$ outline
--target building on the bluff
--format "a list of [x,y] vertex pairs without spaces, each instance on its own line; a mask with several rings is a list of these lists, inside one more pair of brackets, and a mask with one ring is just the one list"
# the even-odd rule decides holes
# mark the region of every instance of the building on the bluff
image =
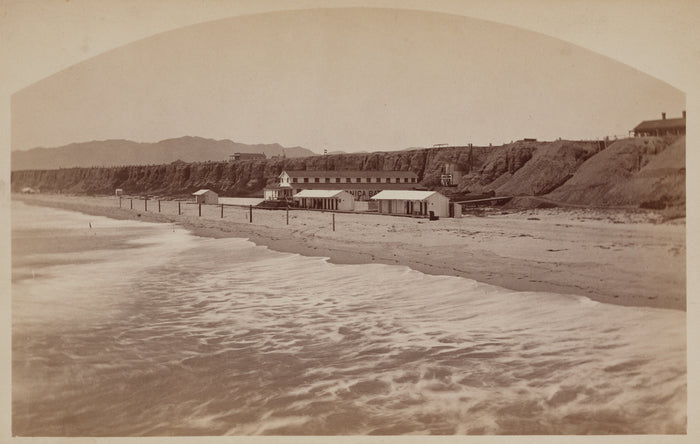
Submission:
[[279,184],[265,188],[265,200],[283,199],[297,194],[304,190],[341,190],[350,194],[358,201],[367,201],[373,196],[383,190],[411,190],[419,187],[417,174],[409,171],[310,171],[305,170],[301,171],[283,171],[279,176]]
[[231,162],[245,160],[262,160],[266,159],[266,155],[263,153],[235,153],[230,155],[229,156],[229,161]]
[[683,111],[682,118],[676,118],[666,119],[666,112],[662,113],[662,119],[656,120],[651,120],[643,121],[635,127],[633,131],[635,137],[652,136],[677,135],[684,135],[686,132],[686,111]]

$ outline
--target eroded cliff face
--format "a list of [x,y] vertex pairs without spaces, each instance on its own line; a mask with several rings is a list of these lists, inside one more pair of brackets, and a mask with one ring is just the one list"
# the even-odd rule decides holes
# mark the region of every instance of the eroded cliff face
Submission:
[[619,140],[606,147],[597,142],[564,141],[544,142],[519,142],[496,147],[448,147],[389,152],[343,154],[286,159],[278,158],[257,161],[189,163],[179,162],[161,165],[102,168],[78,168],[50,170],[16,171],[12,173],[12,190],[19,191],[26,186],[43,191],[82,194],[112,194],[116,188],[122,188],[126,194],[147,194],[165,196],[184,196],[202,188],[209,188],[224,196],[242,196],[261,195],[265,186],[276,182],[281,170],[398,170],[415,172],[423,186],[433,189],[439,187],[443,167],[447,162],[454,165],[464,174],[458,187],[439,189],[446,194],[475,195],[488,193],[503,196],[544,196],[558,202],[596,206],[613,205],[638,205],[659,199],[669,205],[682,205],[685,201],[685,137],[675,138],[640,138]]
[[663,208],[669,206],[684,206],[686,197],[685,190],[685,137],[651,137],[620,140],[581,164],[571,179],[547,195],[557,202],[583,205],[612,206],[638,205],[653,208]]
[[181,196],[203,188],[208,188],[216,191],[223,195],[250,195],[261,191],[267,182],[267,178],[275,177],[282,171],[282,161],[243,161],[236,163],[218,162],[198,163],[175,163],[163,165],[104,168],[72,168],[68,169],[12,172],[12,183],[13,191],[18,191],[25,187],[39,189],[43,192],[54,192],[84,194],[113,194],[116,188],[122,188],[126,194],[147,194]]

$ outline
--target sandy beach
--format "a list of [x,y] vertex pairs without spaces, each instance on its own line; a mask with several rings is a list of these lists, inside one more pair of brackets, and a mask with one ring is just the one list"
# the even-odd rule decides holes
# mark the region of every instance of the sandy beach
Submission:
[[534,291],[581,295],[605,303],[686,310],[685,224],[683,219],[664,223],[653,213],[582,209],[492,210],[455,219],[430,220],[369,214],[335,213],[335,232],[332,213],[301,210],[290,210],[288,225],[285,211],[253,209],[253,222],[248,221],[248,208],[225,206],[221,217],[221,207],[211,205],[202,206],[201,218],[196,205],[182,202],[180,216],[176,201],[162,201],[159,213],[157,201],[149,201],[145,212],[143,200],[133,200],[133,210],[128,198],[123,199],[121,209],[117,198],[56,195],[12,195],[14,199],[30,204],[59,208],[114,218],[179,224],[200,236],[245,238],[274,250],[328,258],[335,263],[378,263],[403,265],[429,274],[459,276],[519,291]]

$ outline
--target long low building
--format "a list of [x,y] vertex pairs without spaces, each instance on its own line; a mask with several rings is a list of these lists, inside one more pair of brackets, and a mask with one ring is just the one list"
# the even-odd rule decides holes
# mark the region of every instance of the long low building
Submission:
[[304,208],[328,210],[347,211],[354,211],[354,200],[353,196],[345,191],[344,190],[303,190],[293,196],[294,200],[299,203],[299,207]]
[[378,213],[383,214],[408,215],[415,216],[427,216],[431,215],[442,217],[450,217],[450,202],[447,197],[435,191],[399,190],[384,190],[370,198],[378,202]]
[[651,120],[643,121],[633,129],[635,137],[646,136],[682,135],[686,134],[686,113],[684,110],[681,118],[666,118],[666,113],[662,113],[662,119],[658,120]]
[[365,201],[383,190],[391,189],[398,190],[412,190],[419,186],[417,175],[410,171],[369,171],[339,170],[310,171],[304,170],[302,171],[284,171],[279,175],[280,183],[265,188],[265,198],[268,200],[283,199],[297,194],[303,190],[336,190],[341,189],[352,195],[357,201]]
[[[333,184],[316,184],[308,188],[300,188],[299,191],[304,189],[325,190],[341,189],[352,195],[356,201],[370,201],[371,197],[386,189],[375,184],[356,183],[358,184],[345,184],[347,186],[339,187]],[[416,185],[405,184],[400,184],[387,189],[410,190],[415,190]]]

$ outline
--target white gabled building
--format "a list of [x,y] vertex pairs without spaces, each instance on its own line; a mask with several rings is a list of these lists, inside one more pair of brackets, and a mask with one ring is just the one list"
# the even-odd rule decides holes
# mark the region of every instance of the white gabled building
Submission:
[[448,198],[441,194],[435,191],[397,190],[384,190],[370,198],[378,203],[378,212],[381,214],[387,214],[421,216],[429,216],[431,213],[436,216],[443,217],[450,217],[450,203]]
[[287,200],[292,198],[293,191],[291,187],[285,187],[279,184],[273,184],[264,188],[264,200]]
[[292,198],[294,191],[291,186],[291,182],[289,174],[284,171],[278,176],[280,182],[268,186],[264,188],[264,200],[288,200]]
[[206,189],[202,189],[192,194],[195,198],[195,203],[200,204],[218,204],[218,195],[216,192]]
[[294,200],[299,203],[300,208],[346,211],[354,211],[354,197],[348,192],[341,190],[303,190],[293,196]]

